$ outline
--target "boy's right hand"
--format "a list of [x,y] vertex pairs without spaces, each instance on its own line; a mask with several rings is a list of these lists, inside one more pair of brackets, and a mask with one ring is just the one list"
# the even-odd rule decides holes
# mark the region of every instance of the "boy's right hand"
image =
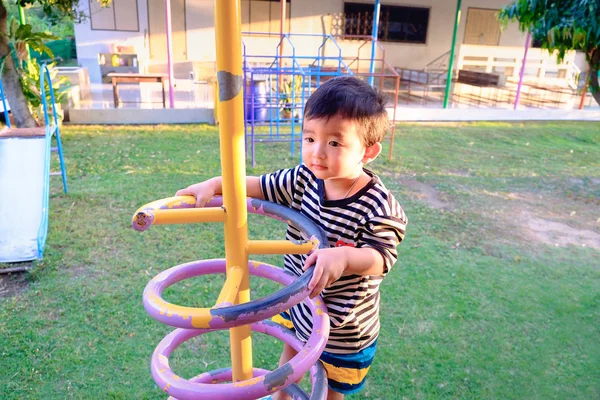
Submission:
[[178,190],[175,195],[178,196],[191,195],[196,198],[196,202],[195,207],[202,207],[216,194],[213,186],[210,180],[188,186],[187,188]]

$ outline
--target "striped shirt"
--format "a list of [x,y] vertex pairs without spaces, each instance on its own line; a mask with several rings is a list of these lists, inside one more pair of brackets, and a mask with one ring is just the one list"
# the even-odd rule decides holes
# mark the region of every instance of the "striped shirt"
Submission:
[[[332,353],[343,354],[355,353],[369,346],[377,339],[380,327],[379,318],[379,285],[397,260],[396,247],[404,237],[407,220],[402,208],[376,175],[364,169],[372,180],[352,197],[338,200],[325,200],[324,180],[318,179],[304,164],[291,169],[283,169],[260,177],[261,189],[266,200],[292,208],[316,222],[325,232],[331,247],[345,246],[374,248],[382,254],[384,261],[384,275],[345,275],[322,291],[321,295],[327,306],[331,322],[330,336],[325,350]],[[291,318],[299,339],[306,341],[310,335],[312,324],[312,317],[307,306],[301,303],[290,310]],[[298,276],[302,274],[306,255],[285,255],[284,268]],[[285,238],[295,241],[303,240],[300,231],[289,224]]]

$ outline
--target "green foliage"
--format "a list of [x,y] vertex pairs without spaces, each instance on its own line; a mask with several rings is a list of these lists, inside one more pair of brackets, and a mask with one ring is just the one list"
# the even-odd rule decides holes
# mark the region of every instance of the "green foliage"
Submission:
[[[65,19],[71,21],[80,22],[84,20],[88,17],[83,10],[79,10],[78,6],[81,0],[18,0],[17,3],[24,7],[28,5],[35,5],[37,2],[41,7],[47,21],[54,25],[64,23]],[[98,0],[104,6],[110,4],[112,0]]]
[[[21,86],[24,94],[29,104],[33,117],[38,121],[42,121],[44,117],[42,106],[42,95],[40,91],[41,83],[41,74],[44,73],[36,59],[33,58],[24,62],[22,67],[19,69]],[[49,71],[55,98],[55,104],[63,103],[67,98],[68,78],[63,76],[58,79],[56,78],[58,71],[54,69],[55,63],[47,64]],[[49,107],[52,104],[47,76],[45,76],[44,85],[45,91],[46,103]],[[51,112],[50,107],[47,112]]]
[[[31,25],[33,30],[39,32],[48,32],[60,38],[67,38],[74,37],[74,27],[73,20],[68,18],[60,18],[57,16],[48,16],[40,4],[33,4],[24,9],[25,19],[27,24]],[[4,3],[8,13],[8,18],[19,18],[19,10],[16,2],[4,0]]]
[[[8,39],[16,49],[23,49],[27,46],[32,49],[40,53],[44,53],[53,58],[54,56],[52,50],[45,45],[45,41],[59,39],[51,33],[43,32],[35,32],[30,24],[20,24],[15,18],[11,18],[9,21]],[[26,58],[26,54],[19,54],[19,58]]]
[[[557,50],[559,60],[563,60],[566,50],[580,50],[586,53],[588,61],[592,62],[592,52],[600,47],[600,2],[596,0],[515,0],[500,11],[499,18],[505,22],[517,20],[521,31],[525,32],[529,31],[534,37],[542,42],[542,47],[552,51]],[[597,62],[592,68],[598,69]]]
[[[45,41],[51,39],[56,39],[55,35],[45,32],[34,32],[31,25],[25,24],[21,25],[13,18],[9,21],[8,36],[8,40],[12,51],[1,61],[0,70],[3,70],[5,61],[8,57],[12,57],[15,61],[15,69],[19,76],[21,87],[26,98],[31,112],[34,118],[39,122],[43,120],[42,98],[42,94],[40,90],[42,69],[35,58],[27,60],[27,54],[25,50],[27,46],[32,49],[40,53],[46,54],[52,59],[54,56],[50,48],[46,46]],[[66,100],[66,91],[68,79],[64,76],[56,80],[57,70],[52,68],[55,64],[48,64],[56,103],[60,103]],[[45,87],[46,103],[52,105],[48,80],[45,78]]]
[[[399,261],[381,284],[381,332],[376,356],[364,390],[347,400],[378,399],[554,399],[587,400],[600,398],[600,324],[600,272],[598,250],[574,245],[557,247],[526,236],[531,218],[516,223],[521,211],[567,224],[572,230],[545,234],[573,237],[572,229],[599,232],[600,170],[600,138],[594,123],[515,123],[405,124],[397,127],[393,161],[381,155],[371,166],[400,200],[409,218],[407,237],[399,247]],[[59,180],[51,180],[49,231],[44,261],[36,262],[26,290],[14,297],[0,298],[0,399],[166,399],[165,393],[153,382],[148,361],[158,342],[173,329],[150,318],[142,306],[141,295],[149,280],[168,267],[193,260],[223,257],[223,226],[215,223],[155,226],[142,234],[131,229],[131,216],[138,207],[155,199],[172,195],[177,189],[221,173],[218,128],[204,125],[113,126],[65,126],[61,132],[70,181],[70,194],[63,194]],[[170,363],[175,373],[184,378],[231,365],[227,332],[214,332],[186,342],[172,354]],[[183,280],[165,291],[166,301],[195,308],[213,305],[224,282],[223,275],[210,275]],[[290,155],[287,143],[258,144],[256,169],[246,165],[250,176],[297,164],[299,155]],[[252,344],[254,366],[269,369],[276,367],[282,343],[253,333]],[[251,214],[248,230],[251,239],[282,239],[283,223]],[[450,205],[442,209],[429,206],[426,194],[409,185],[410,179],[424,184]],[[252,299],[274,292],[280,287],[261,279],[251,280]],[[273,265],[282,265],[281,256],[271,256]]]
[[[289,78],[284,79],[282,83],[279,87],[279,95],[281,110],[288,112],[292,110],[292,107],[300,105],[301,101],[302,87],[302,77],[298,75],[294,75]],[[277,87],[273,88],[276,89]]]

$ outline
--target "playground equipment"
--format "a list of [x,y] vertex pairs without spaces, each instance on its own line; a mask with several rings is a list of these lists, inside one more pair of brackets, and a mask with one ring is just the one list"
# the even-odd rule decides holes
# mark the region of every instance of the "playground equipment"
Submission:
[[[152,373],[158,385],[171,395],[179,399],[195,398],[218,399],[254,399],[284,388],[298,379],[310,368],[313,385],[312,398],[317,399],[326,395],[327,389],[325,374],[320,364],[315,364],[324,348],[329,333],[329,320],[324,302],[320,299],[307,303],[313,315],[313,332],[304,346],[291,331],[266,319],[286,310],[305,299],[309,293],[307,286],[312,274],[312,269],[297,280],[279,268],[263,263],[250,261],[246,271],[238,266],[229,271],[225,284],[214,307],[210,309],[185,307],[171,304],[162,299],[161,295],[166,288],[182,280],[201,275],[226,272],[226,260],[205,260],[180,265],[164,271],[151,280],[144,291],[143,300],[145,308],[153,318],[163,323],[179,328],[163,339],[154,352],[151,364]],[[251,324],[253,330],[279,338],[298,350],[299,354],[286,365],[272,371],[255,370],[252,380],[211,386],[211,382],[231,379],[230,370],[206,373],[188,381],[175,375],[168,366],[168,358],[175,348],[188,339],[214,330],[229,329]],[[215,198],[202,209],[193,209],[196,200],[188,195],[159,200],[142,207],[135,213],[132,226],[139,231],[147,230],[151,225],[182,222],[214,221],[226,217],[221,198]],[[286,207],[256,199],[248,199],[246,203],[247,212],[268,216],[290,223],[299,228],[305,237],[311,237],[310,241],[300,244],[283,241],[248,241],[249,254],[272,253],[281,254],[293,252],[303,253],[318,246],[327,247],[327,238],[317,225],[302,215]],[[235,289],[248,271],[253,275],[270,279],[287,286],[283,290],[261,299],[236,305],[232,302],[238,294]]]
[[[389,158],[392,158],[395,130],[396,112],[401,76],[385,61],[385,48],[377,41],[373,41],[371,36],[359,35],[345,35],[340,39],[353,41],[357,56],[344,56],[335,36],[310,34],[285,34],[275,39],[267,33],[244,33],[243,50],[244,79],[245,131],[252,167],[256,162],[255,149],[257,143],[276,142],[289,142],[291,155],[295,155],[296,145],[301,145],[301,134],[305,103],[311,93],[319,87],[323,82],[336,76],[353,75],[365,80],[388,95],[391,111],[390,115],[392,122],[390,136]],[[269,45],[273,45],[273,55],[256,54]],[[368,43],[371,47],[371,57],[367,56]],[[374,48],[378,49],[379,58],[375,58]]]
[[[165,392],[179,399],[255,399],[283,389],[296,399],[307,399],[308,395],[292,384],[310,368],[313,385],[310,399],[324,399],[327,394],[327,381],[324,370],[318,359],[326,344],[329,333],[329,318],[323,301],[319,298],[307,302],[313,316],[313,332],[305,344],[298,341],[293,333],[280,325],[265,320],[297,304],[309,295],[307,286],[312,276],[313,267],[295,281],[293,276],[273,266],[248,260],[248,254],[305,254],[329,243],[325,234],[310,220],[286,207],[255,199],[246,199],[246,192],[244,159],[243,78],[242,72],[239,0],[223,0],[215,3],[218,81],[223,190],[223,197],[213,200],[203,208],[193,208],[196,200],[190,196],[173,197],[152,202],[140,208],[134,215],[132,225],[136,230],[144,230],[155,224],[206,222],[222,222],[225,226],[225,259],[198,261],[177,266],[162,272],[150,281],[144,292],[144,306],[154,319],[178,328],[161,341],[152,357],[151,368],[154,379]],[[232,368],[204,373],[189,380],[177,376],[169,367],[168,358],[175,348],[192,337],[220,329],[229,329],[231,350]],[[182,280],[199,275],[225,272],[227,278],[213,308],[191,308],[168,303],[160,297],[164,289]],[[265,333],[285,341],[298,350],[298,354],[286,364],[270,372],[252,367],[251,330]],[[261,214],[293,224],[311,239],[298,243],[281,240],[248,240],[248,212]],[[250,301],[249,274],[268,278],[286,285],[283,290],[261,299]],[[231,379],[232,383],[214,384]]]
[[[62,176],[63,191],[67,194],[67,180],[54,94],[48,68],[44,63],[41,67],[40,82],[40,89],[45,126],[31,128],[12,128],[10,121],[3,88],[0,81],[0,94],[4,108],[4,115],[7,126],[0,131],[0,262],[17,262],[41,259],[43,255],[48,226],[49,190],[49,176],[58,174]],[[61,172],[50,172],[51,153],[58,152]],[[48,90],[52,108],[52,118],[49,114],[46,89]],[[56,148],[51,145],[53,137],[56,141]]]
[[[275,40],[266,33],[244,33],[243,50],[245,114],[245,129],[246,141],[249,145],[252,165],[255,166],[255,144],[265,142],[289,142],[291,155],[295,155],[296,145],[300,141],[305,102],[313,91],[323,82],[336,76],[353,75],[353,72],[344,61],[340,47],[331,35],[301,34],[285,34]],[[261,49],[269,44],[273,46],[273,54],[261,54],[253,48]],[[260,41],[260,46],[255,45]]]

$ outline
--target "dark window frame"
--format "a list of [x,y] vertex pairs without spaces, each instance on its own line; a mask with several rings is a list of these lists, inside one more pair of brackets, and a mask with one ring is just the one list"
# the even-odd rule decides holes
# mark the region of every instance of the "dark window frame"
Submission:
[[[381,4],[379,25],[378,30],[378,40],[381,41],[393,43],[418,44],[427,44],[428,34],[431,16],[431,7],[427,7],[396,4]],[[392,12],[403,12],[409,12],[426,13],[426,17],[418,24],[424,24],[424,31],[422,35],[422,39],[413,40],[407,39],[396,39],[390,37],[389,28],[390,21],[389,18]],[[374,4],[370,3],[348,2],[344,2],[343,16],[344,26],[344,32],[341,37],[352,39],[351,35],[357,35],[357,33],[349,33],[348,20],[348,8],[363,8],[364,12],[371,15],[371,19],[360,22],[352,27],[362,31],[361,34],[371,36],[372,30],[372,16],[374,9]],[[412,24],[408,21],[396,21],[401,24]]]
[[96,31],[120,32],[140,32],[140,27],[139,20],[140,22],[139,14],[138,1],[136,0],[134,1],[136,9],[136,19],[137,29],[133,30],[129,29],[119,29],[117,28],[115,12],[114,2],[119,0],[111,0],[111,8],[113,16],[113,20],[115,27],[115,29],[98,28],[94,28],[93,23],[92,11],[91,2],[92,0],[88,0],[88,4],[90,19],[90,29]]

